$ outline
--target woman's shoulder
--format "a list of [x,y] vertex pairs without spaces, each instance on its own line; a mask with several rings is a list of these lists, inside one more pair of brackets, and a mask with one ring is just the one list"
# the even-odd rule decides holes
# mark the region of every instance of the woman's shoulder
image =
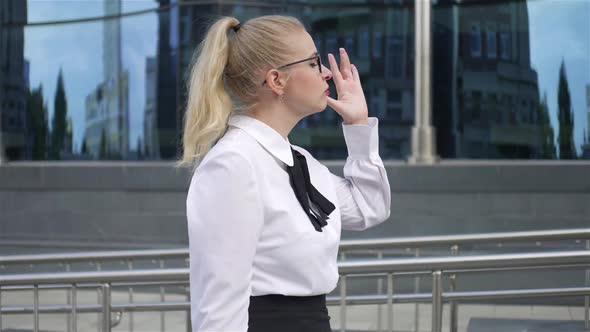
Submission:
[[236,131],[228,131],[216,142],[201,161],[195,171],[195,173],[209,169],[212,167],[230,167],[238,171],[245,171],[245,168],[251,168],[252,162],[249,151],[251,143]]

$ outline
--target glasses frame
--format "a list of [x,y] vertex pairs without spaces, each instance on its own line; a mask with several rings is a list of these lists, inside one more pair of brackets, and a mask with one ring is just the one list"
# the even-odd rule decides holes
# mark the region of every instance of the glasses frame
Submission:
[[[283,65],[275,69],[282,69],[286,67],[301,63],[307,61],[315,59],[319,69],[319,72],[321,75],[322,71],[322,66],[321,57],[319,53],[311,57]],[[266,79],[262,84],[263,86],[266,82]]]

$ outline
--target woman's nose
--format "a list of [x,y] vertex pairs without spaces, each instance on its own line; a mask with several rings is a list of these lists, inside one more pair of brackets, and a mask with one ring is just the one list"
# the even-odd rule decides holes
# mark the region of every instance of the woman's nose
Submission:
[[332,73],[326,66],[322,65],[322,75],[323,77],[326,81],[332,78]]

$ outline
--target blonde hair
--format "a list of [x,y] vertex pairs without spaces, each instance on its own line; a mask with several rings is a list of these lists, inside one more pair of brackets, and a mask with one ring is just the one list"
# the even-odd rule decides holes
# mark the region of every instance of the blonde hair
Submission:
[[188,91],[187,105],[184,117],[183,148],[182,156],[177,165],[195,167],[227,129],[227,122],[232,111],[238,112],[249,109],[256,104],[258,91],[262,84],[259,75],[269,68],[276,68],[287,60],[290,47],[286,37],[297,30],[305,31],[305,27],[297,18],[279,15],[268,15],[251,19],[240,25],[238,32],[233,29],[240,22],[234,17],[224,17],[219,19],[210,26],[205,37],[195,51],[187,87]]

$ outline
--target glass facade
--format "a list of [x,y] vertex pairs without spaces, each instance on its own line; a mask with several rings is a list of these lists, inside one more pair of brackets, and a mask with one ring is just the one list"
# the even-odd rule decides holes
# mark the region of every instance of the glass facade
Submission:
[[[243,21],[263,14],[286,14],[298,17],[306,26],[325,62],[329,52],[337,54],[338,47],[345,47],[359,70],[370,114],[380,119],[380,151],[383,159],[406,159],[411,153],[411,134],[415,116],[414,85],[414,1],[265,1],[237,4],[184,2],[180,0],[98,1],[33,1],[5,0],[0,3],[0,132],[6,160],[174,160],[179,152],[183,113],[186,100],[185,79],[194,49],[202,39],[207,26],[219,15],[232,15]],[[472,0],[440,0],[433,2],[431,24],[423,22],[432,28],[432,124],[436,131],[436,152],[441,158],[484,159],[572,159],[590,155],[588,136],[590,115],[590,1],[517,0],[488,2]],[[329,110],[303,119],[290,134],[291,142],[306,148],[319,159],[345,159],[346,151],[338,114]]]
[[590,83],[590,1],[517,0],[503,1],[444,1],[440,0],[433,7],[433,124],[437,131],[437,146],[439,155],[443,158],[532,159],[574,159],[583,155],[588,156],[587,132],[590,115],[585,93]]

